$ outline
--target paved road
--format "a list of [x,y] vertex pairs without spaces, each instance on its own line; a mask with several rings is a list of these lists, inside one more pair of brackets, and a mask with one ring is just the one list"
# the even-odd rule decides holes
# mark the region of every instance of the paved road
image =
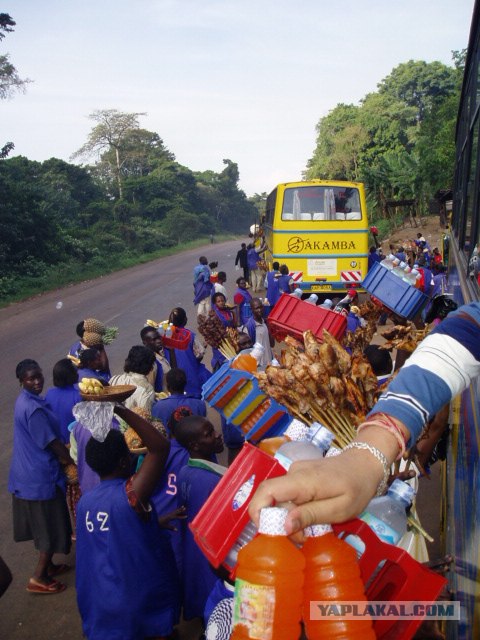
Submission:
[[[190,324],[194,330],[196,325],[193,306],[192,271],[200,255],[205,254],[209,260],[218,260],[219,268],[227,272],[227,290],[233,292],[236,273],[233,265],[239,241],[208,246],[161,259],[94,280],[36,297],[0,310],[0,352],[2,356],[2,369],[0,391],[0,553],[9,565],[14,575],[14,582],[0,601],[0,639],[5,640],[59,640],[63,639],[76,640],[82,637],[79,617],[76,608],[73,572],[62,577],[69,587],[66,592],[49,598],[27,594],[25,587],[36,559],[32,542],[14,544],[12,537],[10,497],[7,491],[7,480],[12,442],[12,423],[13,409],[19,386],[14,374],[16,363],[27,357],[37,359],[43,368],[46,378],[46,390],[51,384],[51,370],[55,362],[64,357],[71,344],[76,340],[75,325],[85,317],[96,317],[111,326],[119,326],[119,337],[107,348],[112,372],[121,372],[129,348],[135,344],[140,344],[139,333],[147,318],[164,319],[175,305],[184,307],[191,319]],[[75,560],[73,552],[67,561],[73,564]]]

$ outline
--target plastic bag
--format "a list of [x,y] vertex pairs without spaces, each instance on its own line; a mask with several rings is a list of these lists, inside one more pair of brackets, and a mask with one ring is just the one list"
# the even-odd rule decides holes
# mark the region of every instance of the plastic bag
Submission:
[[75,419],[87,429],[97,441],[104,442],[105,438],[112,427],[112,422],[115,404],[111,402],[84,401],[79,403],[74,406],[72,411]]

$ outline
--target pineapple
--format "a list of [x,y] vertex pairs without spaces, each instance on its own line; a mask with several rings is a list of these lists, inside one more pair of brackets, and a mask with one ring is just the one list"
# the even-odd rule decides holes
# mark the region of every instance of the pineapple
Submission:
[[84,329],[86,333],[94,333],[102,335],[105,333],[106,328],[104,324],[96,319],[92,318],[88,318],[84,320]]

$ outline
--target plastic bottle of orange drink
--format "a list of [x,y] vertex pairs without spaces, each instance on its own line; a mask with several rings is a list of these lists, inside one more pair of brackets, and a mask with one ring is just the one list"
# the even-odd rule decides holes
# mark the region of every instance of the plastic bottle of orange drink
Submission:
[[261,450],[272,456],[274,456],[280,446],[287,442],[301,440],[309,434],[309,427],[304,423],[294,418],[283,434],[284,435],[264,439],[257,445]]
[[350,602],[367,602],[355,551],[349,544],[336,537],[330,525],[314,525],[305,529],[306,540],[302,549],[306,564],[305,573],[303,619],[308,640],[375,640],[376,636],[369,616],[351,620],[339,618],[335,616],[326,616],[319,619],[311,619],[322,610],[317,606],[311,606],[311,602],[333,603]]
[[264,347],[260,343],[255,343],[250,353],[244,353],[240,352],[238,356],[234,359],[230,366],[234,369],[238,369],[252,373],[257,371],[258,363],[258,359],[264,351]]
[[286,508],[270,507],[260,511],[259,535],[239,551],[235,587],[232,640],[298,640],[301,631],[302,595],[305,561],[303,554],[287,537],[285,532]]

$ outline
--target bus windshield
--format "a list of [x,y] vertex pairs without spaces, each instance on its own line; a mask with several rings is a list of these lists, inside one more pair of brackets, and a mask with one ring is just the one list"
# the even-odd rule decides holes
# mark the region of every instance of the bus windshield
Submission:
[[282,210],[282,221],[292,220],[299,221],[321,221],[362,220],[362,213],[359,192],[356,188],[337,186],[304,186],[285,189]]

